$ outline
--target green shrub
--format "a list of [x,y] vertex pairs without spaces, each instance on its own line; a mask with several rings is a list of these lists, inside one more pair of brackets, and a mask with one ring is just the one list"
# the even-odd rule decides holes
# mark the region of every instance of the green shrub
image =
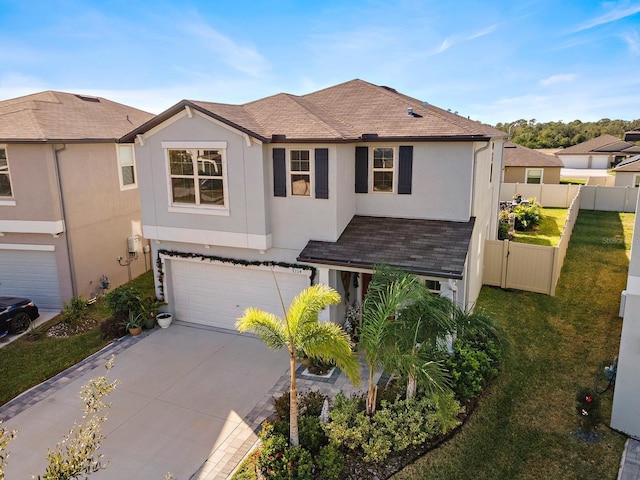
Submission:
[[344,468],[344,456],[337,446],[333,444],[330,444],[321,448],[316,458],[316,463],[320,476],[324,480],[337,480],[339,479]]
[[271,477],[274,478],[280,478],[289,480],[313,480],[313,470],[314,466],[312,456],[309,452],[302,447],[298,446],[292,446],[287,449],[284,454],[283,459],[286,475],[281,477]]
[[321,423],[318,417],[303,417],[299,419],[298,427],[299,429],[299,439],[300,445],[313,454],[317,454],[322,446],[325,446],[328,442],[328,440]]
[[311,453],[300,446],[290,447],[286,438],[275,431],[273,425],[265,421],[260,436],[262,443],[259,455],[257,459],[257,466],[261,473],[266,479],[283,480],[313,480],[313,461]]
[[322,412],[322,409],[325,401],[328,397],[318,391],[310,391],[300,396],[299,402],[299,406],[301,415],[306,416],[315,417],[319,417]]
[[274,407],[276,416],[283,420],[288,421],[290,414],[290,393],[286,392],[279,396],[273,398],[274,402]]
[[141,313],[140,298],[137,292],[133,288],[126,285],[122,285],[105,295],[106,302],[114,317],[115,317],[120,321],[126,321],[130,311],[134,313],[134,315]]
[[73,296],[69,303],[63,301],[63,307],[62,314],[63,322],[67,323],[72,322],[78,320],[83,317],[88,307],[88,301],[86,300],[81,296]]
[[509,226],[508,221],[504,221],[500,220],[498,224],[498,240],[502,240],[509,239]]
[[601,403],[600,396],[596,394],[596,392],[589,388],[582,388],[578,390],[575,398],[576,402],[576,412],[578,416],[578,424],[581,430],[588,432],[592,431],[602,420],[601,409]]
[[512,213],[515,215],[515,229],[519,231],[529,231],[535,229],[540,223],[542,219],[542,208],[540,204],[535,202],[535,198],[531,198],[529,205],[520,204],[514,208]]
[[445,362],[445,368],[450,372],[451,387],[460,401],[466,401],[478,395],[486,383],[498,375],[502,354],[495,341],[487,340],[482,346],[471,340],[463,338],[455,342],[453,355],[448,357]]

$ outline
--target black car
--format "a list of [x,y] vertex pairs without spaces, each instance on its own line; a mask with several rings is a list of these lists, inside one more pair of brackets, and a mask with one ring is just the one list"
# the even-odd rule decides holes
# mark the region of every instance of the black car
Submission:
[[39,315],[38,307],[31,300],[24,298],[4,297],[0,297],[0,337],[3,337],[9,333],[20,333],[25,331],[29,328],[31,321],[36,319]]

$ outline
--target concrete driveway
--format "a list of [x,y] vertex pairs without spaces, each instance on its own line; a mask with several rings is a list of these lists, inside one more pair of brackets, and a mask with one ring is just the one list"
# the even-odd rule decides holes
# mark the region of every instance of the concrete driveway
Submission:
[[176,480],[225,478],[255,441],[253,431],[271,407],[270,399],[282,385],[288,369],[287,352],[273,352],[254,337],[230,331],[208,329],[174,322],[167,330],[158,329],[143,337],[125,337],[91,358],[0,408],[0,418],[5,420],[5,427],[18,430],[18,437],[9,444],[10,456],[6,473],[7,479],[24,479],[44,472],[46,450],[56,445],[82,412],[77,393],[88,380],[104,373],[104,363],[113,353],[116,358],[111,378],[120,380],[121,384],[109,398],[112,403],[103,430],[107,437],[101,450],[109,464],[107,469],[92,475],[91,479],[163,479],[167,472],[174,473]]

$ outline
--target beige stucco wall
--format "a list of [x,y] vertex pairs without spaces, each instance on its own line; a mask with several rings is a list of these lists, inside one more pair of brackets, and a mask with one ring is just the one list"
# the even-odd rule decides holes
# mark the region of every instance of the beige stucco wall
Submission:
[[[504,167],[504,183],[526,183],[526,173],[527,167]],[[560,182],[561,167],[545,167],[543,174],[542,183],[549,184],[559,184]]]

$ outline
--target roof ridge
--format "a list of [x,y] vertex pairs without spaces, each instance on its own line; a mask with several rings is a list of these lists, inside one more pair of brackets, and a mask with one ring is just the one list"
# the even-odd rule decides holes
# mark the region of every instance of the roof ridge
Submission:
[[355,131],[355,128],[351,125],[339,119],[332,115],[328,112],[320,105],[308,99],[304,99],[304,102],[299,101],[305,96],[293,95],[289,94],[289,98],[295,102],[307,111],[311,115],[330,130],[341,136],[343,138],[345,138],[345,132],[340,131],[336,129],[321,117],[310,111],[308,107],[303,103],[305,102],[314,106],[314,108],[323,112],[326,116],[331,118],[332,120],[349,128],[350,130]]

